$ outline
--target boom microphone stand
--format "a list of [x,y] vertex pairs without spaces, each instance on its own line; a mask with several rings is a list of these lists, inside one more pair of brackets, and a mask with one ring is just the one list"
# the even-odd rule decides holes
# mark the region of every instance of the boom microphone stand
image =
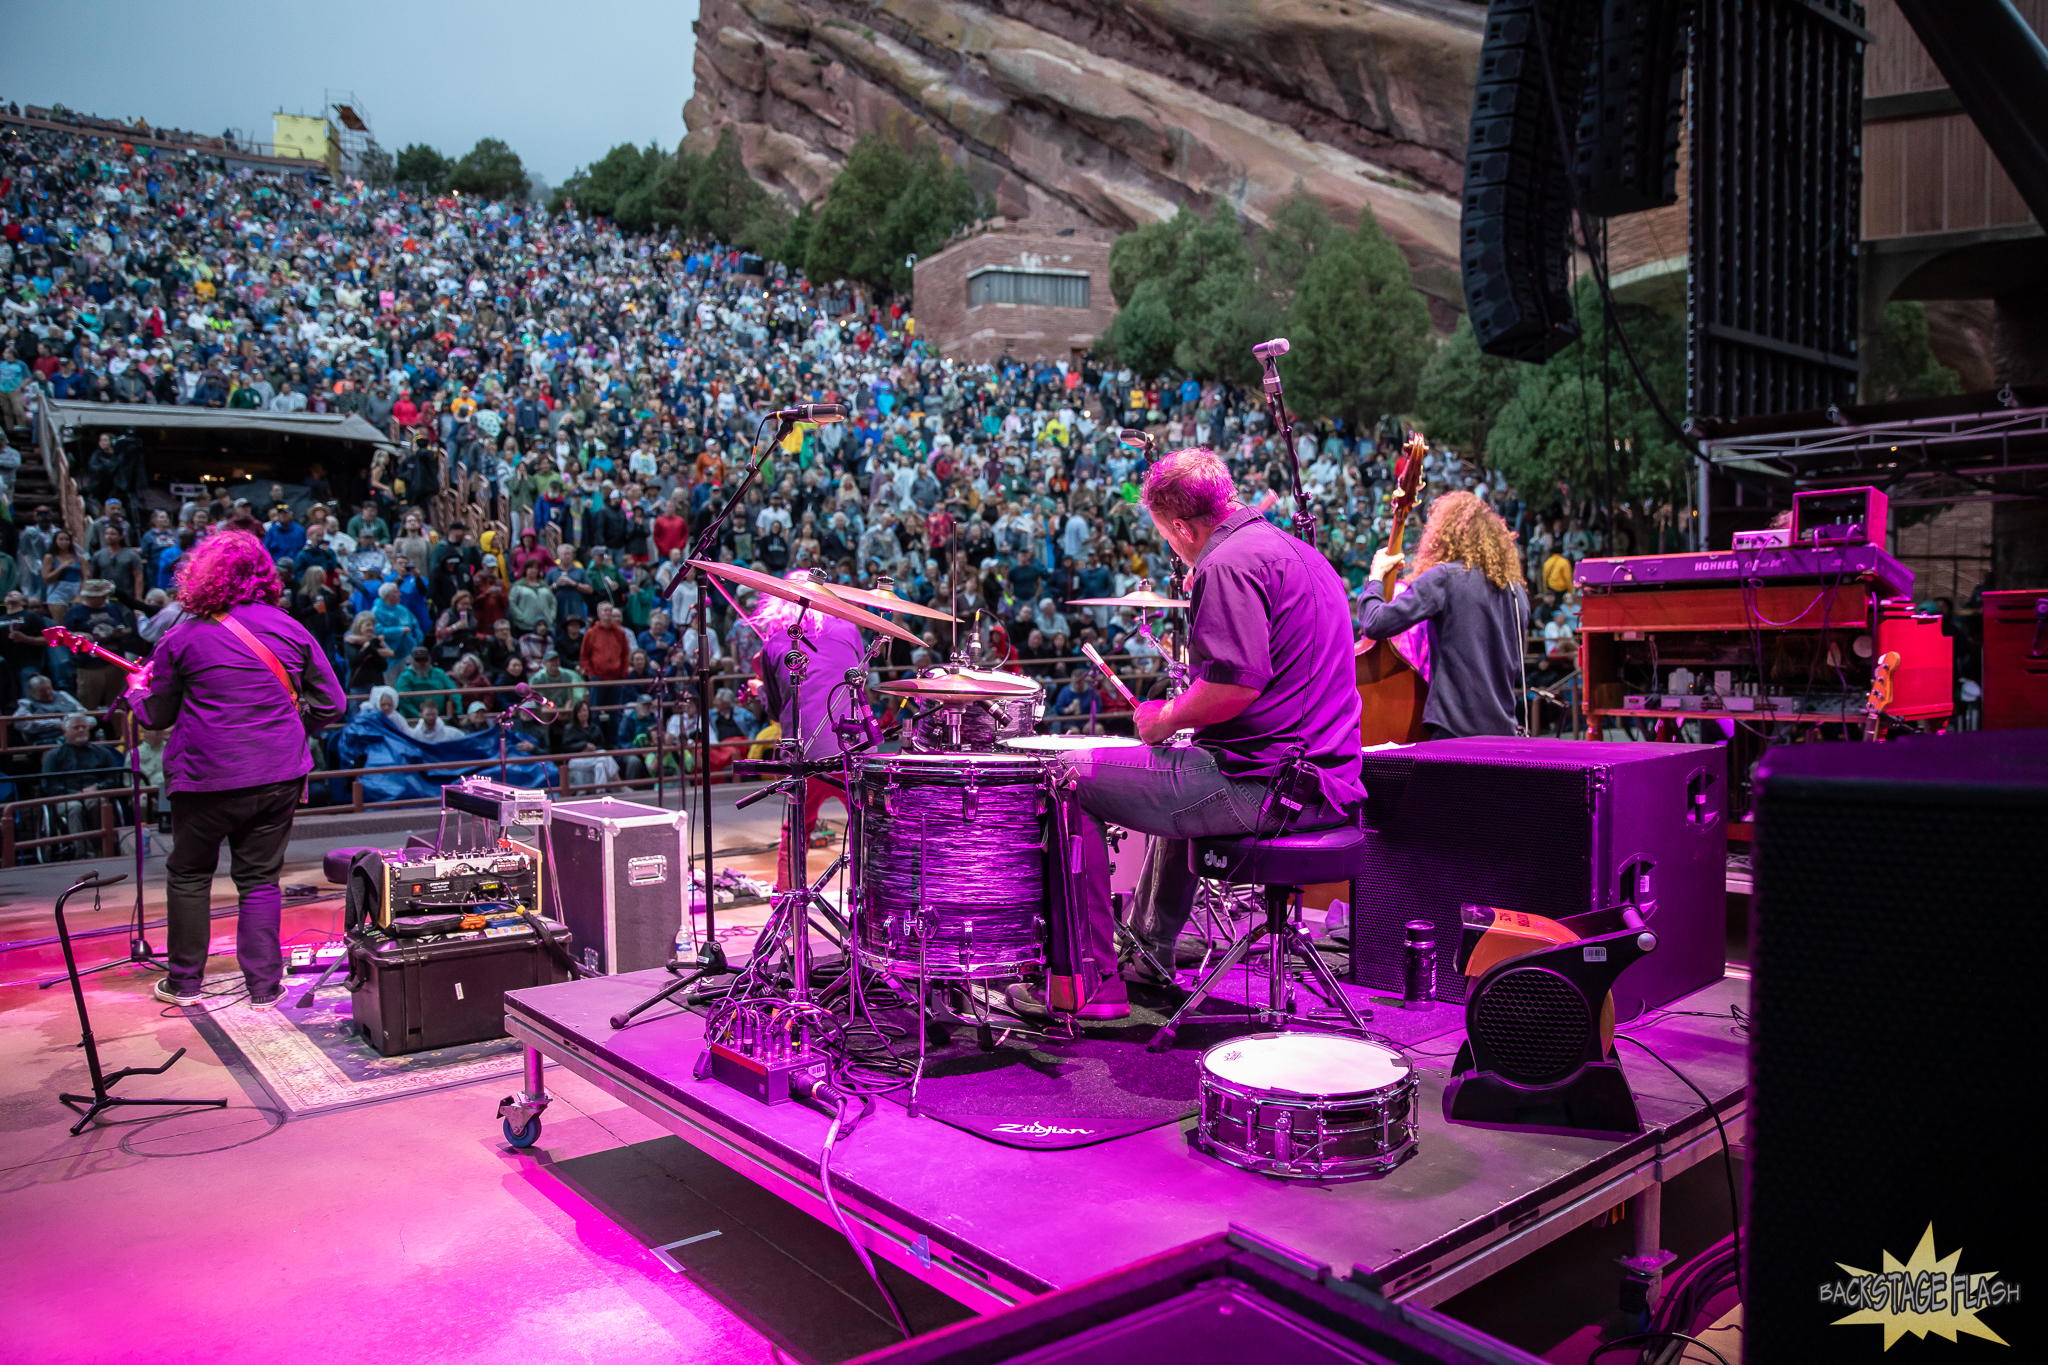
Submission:
[[1284,402],[1281,380],[1277,370],[1277,358],[1292,349],[1287,338],[1276,338],[1253,346],[1254,353],[1262,365],[1265,402],[1269,415],[1283,437],[1295,510],[1292,520],[1294,533],[1312,547],[1317,545],[1316,519],[1305,498],[1302,487],[1292,419]]
[[[695,671],[700,707],[699,763],[703,838],[703,883],[707,941],[716,942],[713,884],[713,849],[711,774],[712,667],[708,628],[708,603],[713,587],[709,571],[697,568],[698,592],[692,615],[698,639],[698,661]],[[775,438],[753,463],[727,500],[693,542],[689,559],[708,560],[724,525],[741,503],[767,461],[768,454],[799,420],[844,421],[845,408],[836,404],[816,404],[778,410],[762,416],[753,439],[755,444],[771,419],[779,422]],[[684,576],[679,576],[669,594],[670,602],[679,591]]]
[[[123,708],[130,780],[131,826],[135,859],[135,900],[127,955],[83,970],[79,975],[89,975],[112,968],[133,965],[164,967],[147,940],[144,893],[146,846],[145,822],[142,811],[142,779],[139,754],[140,726],[133,710],[124,700],[117,700],[112,706]],[[47,989],[65,980],[66,976],[54,976],[38,981],[38,989]]]

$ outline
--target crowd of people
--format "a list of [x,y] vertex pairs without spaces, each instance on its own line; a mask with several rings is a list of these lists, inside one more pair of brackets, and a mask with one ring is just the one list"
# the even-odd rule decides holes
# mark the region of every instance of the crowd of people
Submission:
[[[1086,355],[971,365],[931,354],[903,300],[803,275],[716,243],[624,234],[607,221],[566,211],[260,175],[99,135],[0,125],[0,429],[25,440],[33,406],[47,400],[359,414],[391,441],[363,470],[274,469],[275,480],[180,501],[146,485],[133,439],[110,435],[70,460],[92,518],[82,543],[44,506],[3,509],[4,689],[16,745],[45,745],[43,791],[63,782],[73,713],[93,713],[119,690],[118,669],[45,644],[39,626],[55,622],[138,657],[178,618],[178,560],[209,535],[257,530],[290,585],[290,608],[326,648],[357,703],[428,743],[488,727],[524,683],[552,696],[553,722],[521,721],[522,746],[563,756],[573,780],[633,780],[658,725],[685,767],[701,725],[721,746],[714,763],[772,737],[743,678],[759,645],[745,592],[704,601],[704,650],[721,682],[709,717],[658,681],[699,663],[697,580],[682,564],[692,552],[778,574],[798,570],[943,606],[961,621],[875,659],[877,670],[922,668],[960,652],[1040,679],[1049,728],[1112,729],[1126,704],[1077,658],[1085,642],[1111,658],[1141,698],[1163,689],[1161,621],[1067,602],[1171,585],[1173,560],[1137,499],[1149,451],[1118,439],[1123,428],[1146,428],[1161,451],[1203,443],[1225,456],[1246,502],[1283,526],[1296,509],[1287,453],[1255,389],[1182,378],[1151,380]],[[1328,555],[1357,595],[1387,530],[1394,450],[1371,433],[1321,422],[1296,429],[1298,473]],[[1568,660],[1576,610],[1569,565],[1595,548],[1582,508],[1534,505],[1452,451],[1431,451],[1427,491],[1476,490],[1522,535],[1536,609],[1530,644],[1539,661]],[[845,423],[777,423],[776,410],[808,401],[846,404]]]

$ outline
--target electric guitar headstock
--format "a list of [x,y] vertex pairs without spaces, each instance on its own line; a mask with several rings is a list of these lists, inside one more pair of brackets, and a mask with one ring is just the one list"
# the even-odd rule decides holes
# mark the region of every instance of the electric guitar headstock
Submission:
[[116,666],[131,674],[143,666],[137,661],[107,649],[94,640],[60,626],[46,625],[41,632],[45,643],[67,649],[76,654],[82,654]]
[[1881,735],[1880,714],[1891,705],[1893,697],[1895,671],[1902,658],[1897,651],[1889,651],[1880,656],[1876,661],[1872,686],[1866,698],[1864,710],[1865,717],[1863,737],[1866,741],[1877,742]]

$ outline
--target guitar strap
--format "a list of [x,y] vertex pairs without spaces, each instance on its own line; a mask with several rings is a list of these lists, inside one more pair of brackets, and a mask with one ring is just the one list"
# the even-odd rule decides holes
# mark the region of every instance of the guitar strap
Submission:
[[207,618],[225,627],[254,655],[269,668],[286,690],[295,706],[300,702],[299,692],[284,667],[275,655],[257,636],[241,623],[225,613],[220,613]]

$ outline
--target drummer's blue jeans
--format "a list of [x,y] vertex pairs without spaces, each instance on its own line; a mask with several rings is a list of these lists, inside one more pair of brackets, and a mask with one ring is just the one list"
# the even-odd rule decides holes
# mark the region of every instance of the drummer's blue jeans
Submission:
[[[1272,831],[1282,827],[1279,818],[1260,819],[1268,785],[1263,779],[1237,780],[1221,774],[1213,751],[1197,744],[1178,746],[1116,746],[1059,753],[1055,762],[1062,789],[1070,782],[1080,813],[1071,839],[1061,842],[1061,860],[1071,876],[1086,938],[1078,948],[1102,981],[1118,975],[1104,824],[1111,824],[1155,836],[1127,925],[1169,969],[1174,944],[1191,913],[1199,878],[1189,869],[1189,839]],[[1312,813],[1288,822],[1300,829],[1338,822]]]

